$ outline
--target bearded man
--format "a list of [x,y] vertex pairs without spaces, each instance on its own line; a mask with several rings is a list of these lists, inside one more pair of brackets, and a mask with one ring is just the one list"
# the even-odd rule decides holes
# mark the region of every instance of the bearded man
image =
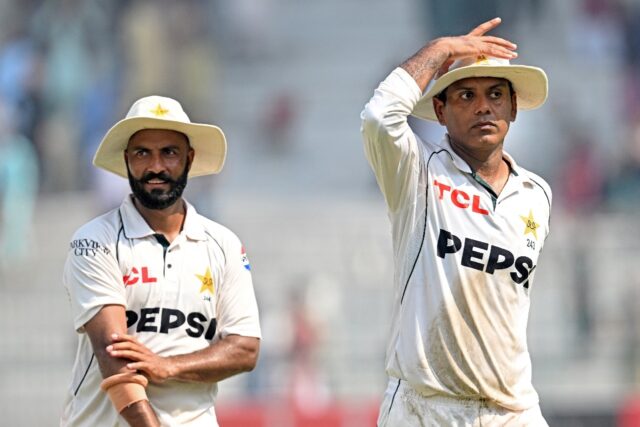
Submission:
[[112,127],[102,140],[94,159],[94,165],[129,179],[132,192],[119,207],[85,224],[72,238],[64,271],[64,284],[70,300],[74,326],[79,336],[78,348],[60,426],[217,426],[214,404],[218,381],[255,368],[260,342],[258,312],[248,260],[243,245],[230,230],[200,215],[182,196],[188,177],[217,173],[223,168],[226,152],[226,141],[221,129],[212,125],[192,123],[177,100],[151,95],[135,102],[125,118]]

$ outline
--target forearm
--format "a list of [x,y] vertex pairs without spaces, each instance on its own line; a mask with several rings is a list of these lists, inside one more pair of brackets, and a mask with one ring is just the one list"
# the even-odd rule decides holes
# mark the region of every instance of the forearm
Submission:
[[[102,375],[105,379],[117,374],[132,372],[127,367],[128,359],[111,357],[107,349],[111,345],[114,335],[126,333],[126,317],[124,307],[115,305],[104,306],[99,313],[85,325],[85,329],[89,335],[95,355],[99,365]],[[159,421],[148,400],[137,400],[119,412],[131,427],[156,427],[160,425]]]
[[160,425],[159,421],[148,400],[142,400],[134,403],[121,411],[120,414],[127,422],[132,427],[159,427]]
[[411,132],[407,119],[420,99],[427,85],[436,75],[439,69],[449,60],[448,45],[446,39],[436,39],[425,46],[399,66],[404,72],[397,70],[388,76],[378,87],[361,114],[362,124],[361,130],[368,145],[383,146],[388,146],[404,139],[404,135]]
[[447,47],[445,39],[436,39],[429,43],[400,65],[416,82],[423,93],[429,83],[436,75],[439,70],[451,56],[449,48]]
[[257,338],[242,337],[235,335],[230,335],[204,349],[187,354],[168,357],[171,365],[171,378],[184,381],[195,382],[217,382],[240,373],[252,370],[255,366],[258,354],[259,342]]
[[[159,427],[160,423],[155,413],[148,400],[140,400],[131,404],[120,411],[120,415],[124,418],[131,427]],[[123,359],[117,359],[112,357],[105,351],[106,343],[100,346],[101,349],[95,351],[101,370],[104,379],[116,374],[131,372],[126,366],[129,360]]]
[[[157,427],[161,425],[155,413],[148,400],[142,400],[133,403],[121,411],[120,414],[127,422],[132,427]],[[96,357],[99,362],[103,378],[107,378],[120,373],[131,372],[126,366],[129,360],[125,359],[112,358],[105,349],[110,342],[97,346],[95,350]]]

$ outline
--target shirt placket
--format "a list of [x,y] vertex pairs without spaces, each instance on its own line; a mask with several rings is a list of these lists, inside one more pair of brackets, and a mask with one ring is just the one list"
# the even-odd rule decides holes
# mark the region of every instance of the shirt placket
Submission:
[[179,262],[180,244],[180,237],[170,244],[166,251],[164,259],[164,263],[165,279],[172,282],[177,282],[179,274]]

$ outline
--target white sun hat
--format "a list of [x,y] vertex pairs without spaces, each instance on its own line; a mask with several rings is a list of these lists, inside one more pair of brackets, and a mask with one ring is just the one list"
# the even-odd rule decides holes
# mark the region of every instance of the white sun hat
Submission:
[[93,165],[126,178],[128,177],[124,156],[124,152],[132,135],[143,129],[158,129],[179,131],[188,137],[190,145],[195,151],[194,159],[188,177],[219,173],[224,164],[226,153],[226,139],[221,129],[217,126],[197,123],[192,123],[178,101],[170,98],[158,96],[149,96],[137,100],[132,106],[124,119],[115,124],[106,134],[99,145],[93,160]]
[[517,97],[517,106],[519,110],[531,110],[540,106],[546,101],[548,90],[548,80],[544,71],[538,67],[519,65],[512,65],[508,60],[490,57],[480,56],[463,58],[454,62],[446,73],[434,81],[432,85],[420,100],[413,110],[412,115],[421,118],[434,121],[438,120],[433,107],[432,98],[440,93],[453,83],[466,78],[477,77],[490,77],[507,79],[511,82]]

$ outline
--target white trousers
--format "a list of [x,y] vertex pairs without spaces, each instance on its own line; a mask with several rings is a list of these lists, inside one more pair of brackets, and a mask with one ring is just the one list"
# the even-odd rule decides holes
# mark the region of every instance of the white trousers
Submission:
[[381,406],[377,424],[378,427],[499,427],[507,426],[512,427],[548,427],[538,405],[524,411],[512,411],[485,400],[459,399],[441,396],[426,397],[420,394],[404,381],[393,378],[389,382]]

